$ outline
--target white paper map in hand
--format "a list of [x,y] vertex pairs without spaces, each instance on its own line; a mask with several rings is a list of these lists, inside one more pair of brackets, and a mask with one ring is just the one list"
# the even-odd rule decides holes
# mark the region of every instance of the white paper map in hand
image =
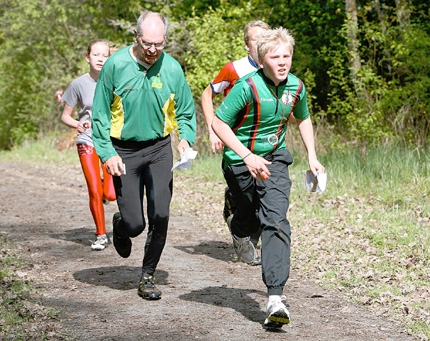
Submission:
[[305,187],[308,191],[313,192],[321,193],[325,191],[327,183],[327,173],[321,173],[317,172],[317,176],[315,177],[311,171],[307,170],[308,171],[304,171],[304,180]]
[[191,161],[194,160],[198,152],[193,150],[192,148],[189,148],[185,150],[181,159],[175,162],[171,170],[172,172],[174,169],[183,170],[188,170],[191,164]]

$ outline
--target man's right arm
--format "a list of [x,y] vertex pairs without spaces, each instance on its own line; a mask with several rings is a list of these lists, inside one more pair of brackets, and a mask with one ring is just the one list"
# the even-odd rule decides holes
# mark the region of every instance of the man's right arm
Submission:
[[217,95],[226,91],[236,79],[234,66],[232,62],[228,62],[219,72],[209,85],[204,90],[201,97],[201,103],[207,126],[211,148],[214,155],[218,150],[223,149],[224,145],[222,142],[214,132],[211,126],[214,116],[215,116],[213,102],[213,98]]
[[216,134],[214,132],[212,128],[212,122],[215,115],[214,112],[213,99],[216,95],[212,90],[211,83],[205,89],[202,94],[201,98],[201,102],[202,108],[205,118],[209,135],[210,145],[213,153],[215,154],[217,150],[223,149],[223,144]]
[[105,87],[104,82],[99,78],[96,87],[96,89],[93,101],[92,124],[92,136],[95,149],[102,162],[105,166],[108,173],[114,176],[119,176],[124,173],[125,169],[121,158],[117,153],[113,146],[110,138],[111,122],[111,115],[110,106],[113,91]]

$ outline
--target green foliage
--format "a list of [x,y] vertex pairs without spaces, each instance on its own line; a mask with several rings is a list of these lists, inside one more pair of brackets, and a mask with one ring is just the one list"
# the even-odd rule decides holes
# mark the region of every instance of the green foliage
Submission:
[[[348,44],[346,36],[346,24],[339,33],[345,39],[336,50],[323,49],[326,53],[326,59],[331,61],[332,65],[328,71],[331,82],[329,95],[330,103],[327,109],[327,116],[333,120],[337,120],[336,130],[345,140],[357,142],[361,144],[377,144],[384,140],[395,140],[404,144],[415,144],[426,145],[429,141],[429,119],[427,114],[429,102],[428,93],[424,90],[429,84],[429,68],[421,51],[428,49],[430,38],[422,31],[410,26],[406,29],[395,26],[389,26],[389,22],[385,22],[381,31],[381,22],[369,22],[364,15],[359,37],[363,37],[360,47],[361,67],[352,79],[349,74],[349,57]],[[357,89],[362,89],[362,93],[357,93]],[[422,71],[418,72],[417,66]]]
[[246,55],[244,47],[243,28],[248,20],[247,8],[237,8],[229,6],[230,7],[221,7],[215,10],[209,9],[205,14],[199,13],[199,17],[195,12],[187,22],[187,28],[192,34],[186,55],[185,60],[187,67],[187,79],[195,96],[199,95],[224,65],[228,62],[242,57]]
[[[84,22],[80,26],[80,35],[68,24],[67,17],[71,21],[78,18],[77,14],[72,18],[73,9],[64,7],[61,1],[52,1],[48,3],[41,3],[35,0],[21,1],[7,0],[7,15],[3,16],[1,29],[6,38],[3,43],[0,52],[0,60],[2,72],[0,82],[0,104],[3,109],[0,113],[0,119],[7,123],[0,128],[0,148],[8,148],[23,141],[25,137],[32,137],[42,132],[51,130],[58,126],[58,121],[54,95],[56,90],[70,80],[70,75],[75,71],[79,61],[78,57],[83,58],[89,35],[81,36],[85,29]],[[82,50],[76,52],[76,46],[81,46]]]
[[315,92],[313,92],[316,86],[315,75],[311,70],[307,69],[304,74],[303,81],[305,85],[307,94],[307,99],[309,110],[311,114],[312,115],[314,111],[313,107],[313,103],[316,99]]
[[58,119],[62,109],[55,100],[55,92],[61,88],[65,89],[74,78],[88,71],[88,67],[84,59],[88,42],[99,37],[109,39],[115,44],[120,45],[132,38],[132,29],[128,19],[133,19],[140,11],[139,1],[132,0],[125,2],[110,1],[111,6],[104,1],[93,1],[85,2],[52,0],[48,2],[42,2],[35,0],[18,1],[14,0],[4,0],[1,27],[1,39],[0,60],[1,71],[0,86],[0,105],[3,109],[0,113],[0,120],[5,123],[0,128],[0,149],[7,149],[28,139],[53,130],[61,129],[62,125]]
[[393,2],[357,1],[358,15],[357,46],[361,67],[355,75],[350,72],[348,41],[345,31],[345,6],[343,0],[305,1],[290,0],[282,2],[269,0],[172,1],[107,0],[71,1],[3,0],[0,12],[0,121],[0,149],[8,149],[26,140],[48,132],[63,129],[58,117],[62,109],[55,100],[54,93],[60,88],[66,88],[70,81],[86,71],[88,67],[83,58],[89,41],[96,38],[106,38],[119,47],[132,42],[135,23],[140,12],[144,9],[161,12],[169,18],[171,29],[166,51],[179,60],[193,91],[198,109],[199,123],[203,125],[202,114],[199,108],[200,94],[220,68],[227,62],[245,55],[242,30],[245,23],[252,19],[263,19],[273,27],[283,26],[291,31],[296,41],[291,72],[305,81],[313,115],[330,128],[327,139],[338,145],[345,141],[364,144],[376,144],[391,138],[403,144],[427,145],[430,141],[429,134],[430,76],[428,58],[430,39],[430,25],[428,19],[430,3],[417,0],[400,1],[397,5]]
[[381,107],[385,114],[395,135],[401,137],[405,143],[411,143],[421,145],[427,145],[429,141],[430,118],[429,114],[430,110],[430,94],[428,90],[430,87],[430,67],[428,61],[428,54],[426,51],[430,51],[430,35],[417,27],[411,26],[404,30],[403,42],[399,48],[398,44],[393,44],[395,54],[395,58],[398,62],[399,75],[394,79],[390,85],[390,89],[386,96],[381,99]]
[[[405,18],[399,16],[397,9],[386,6],[378,22],[371,22],[364,20],[361,32],[367,44],[363,44],[361,54],[374,74],[373,78],[377,79],[376,86],[368,90],[372,96],[374,105],[381,113],[380,121],[386,134],[390,133],[398,140],[406,144],[417,144],[426,145],[429,141],[428,131],[429,127],[428,115],[429,97],[428,90],[430,72],[428,64],[425,60],[423,52],[429,48],[430,36],[424,31],[414,25],[409,25]],[[396,24],[391,24],[394,17]],[[407,12],[407,5],[404,10]]]
[[[251,7],[235,7],[228,4],[224,4],[214,10],[210,8],[204,13],[193,13],[193,16],[187,20],[186,30],[189,34],[189,39],[184,57],[184,62],[186,70],[186,78],[189,83],[197,105],[197,121],[199,126],[198,133],[201,137],[198,141],[203,143],[200,149],[204,151],[207,144],[205,140],[205,120],[202,111],[199,109],[200,97],[203,91],[226,63],[243,57],[247,55],[245,48],[243,28],[250,19],[249,14]],[[217,105],[222,98],[216,98]]]
[[317,85],[313,90],[313,106],[319,110],[326,110],[328,103],[327,93],[330,88],[330,80],[327,76],[327,71],[332,64],[330,60],[326,59],[323,50],[326,49],[335,51],[339,43],[342,39],[338,32],[342,25],[344,18],[344,1],[340,0],[325,0],[321,1],[305,0],[304,1],[292,0],[283,1],[265,0],[253,4],[256,11],[267,18],[268,23],[273,27],[283,26],[291,31],[295,39],[296,43],[294,50],[292,72],[302,80],[306,71],[309,70],[315,75]]

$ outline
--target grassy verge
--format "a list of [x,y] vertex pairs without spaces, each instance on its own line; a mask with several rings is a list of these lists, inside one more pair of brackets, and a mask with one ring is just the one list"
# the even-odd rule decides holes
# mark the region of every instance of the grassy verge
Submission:
[[430,251],[430,205],[428,196],[430,192],[429,155],[425,153],[397,148],[388,148],[384,147],[365,151],[351,150],[342,153],[336,152],[324,156],[324,161],[329,177],[328,190],[321,195],[310,195],[302,191],[295,191],[291,201],[301,206],[293,208],[290,214],[292,223],[296,228],[296,241],[295,258],[300,259],[299,268],[322,285],[338,289],[350,296],[352,300],[368,306],[376,313],[401,321],[410,332],[426,340],[430,338],[430,271],[429,267]]
[[[23,252],[19,246],[7,241],[7,234],[0,234],[0,340],[61,340],[65,337],[62,333],[57,311],[43,305],[38,298],[38,292],[26,275],[27,270],[32,267],[31,262],[23,257]],[[42,165],[57,163],[69,165],[76,164],[77,158],[75,150],[67,150],[60,152],[53,147],[54,136],[47,136],[42,140],[36,143],[30,143],[6,152],[0,150],[0,162],[17,162],[21,164]]]
[[67,149],[60,151],[56,148],[55,142],[59,137],[52,135],[43,137],[40,141],[36,142],[25,143],[21,146],[10,151],[0,151],[0,162],[5,161],[11,162],[16,161],[25,164],[30,164],[34,165],[43,164],[49,164],[53,163],[69,165],[76,165],[79,161],[77,154],[76,149]]
[[6,240],[5,236],[0,235],[0,331],[1,329],[0,339],[5,340],[58,340],[62,338],[57,325],[56,313],[51,309],[45,307],[37,301],[37,294],[30,281],[26,280],[26,270],[32,265],[22,258],[19,248]]

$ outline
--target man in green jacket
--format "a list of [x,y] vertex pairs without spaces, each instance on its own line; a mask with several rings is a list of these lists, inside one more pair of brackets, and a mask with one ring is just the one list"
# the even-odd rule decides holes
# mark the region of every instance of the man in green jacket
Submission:
[[118,254],[125,258],[130,256],[132,245],[131,238],[137,237],[144,231],[146,224],[143,207],[145,190],[147,202],[147,218],[148,230],[138,295],[146,299],[155,300],[161,298],[161,291],[156,287],[153,275],[161,256],[166,240],[172,191],[173,178],[171,169],[173,161],[170,134],[173,129],[177,134],[179,142],[177,148],[181,156],[194,143],[196,134],[196,118],[193,98],[180,64],[163,50],[167,40],[168,21],[162,14],[144,11],[138,20],[135,32],[135,43],[118,51],[107,60],[99,76],[93,103],[93,137],[96,150],[108,172],[114,176],[114,183],[119,211],[113,216],[113,243]]

